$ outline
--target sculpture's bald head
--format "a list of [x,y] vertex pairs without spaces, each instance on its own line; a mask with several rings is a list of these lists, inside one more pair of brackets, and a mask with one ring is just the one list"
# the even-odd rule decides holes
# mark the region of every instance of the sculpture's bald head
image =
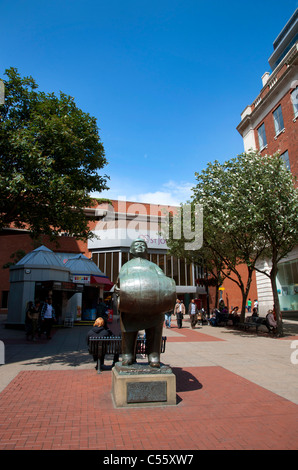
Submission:
[[137,239],[133,241],[130,247],[130,253],[135,257],[140,257],[145,258],[147,257],[148,249],[146,242],[142,239]]

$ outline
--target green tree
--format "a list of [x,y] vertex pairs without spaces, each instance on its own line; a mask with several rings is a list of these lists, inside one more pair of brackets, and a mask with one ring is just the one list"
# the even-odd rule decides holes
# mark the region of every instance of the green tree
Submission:
[[[242,319],[244,316],[244,309],[252,277],[253,271],[257,269],[258,261],[263,258],[268,258],[271,262],[270,272],[265,272],[271,281],[279,333],[283,335],[283,330],[276,284],[277,266],[279,261],[287,255],[298,242],[298,191],[295,187],[292,174],[286,169],[278,154],[262,156],[257,152],[242,153],[241,155],[223,164],[217,162],[208,165],[207,169],[196,175],[198,183],[194,189],[194,201],[204,205],[204,225],[207,220],[208,234],[204,237],[204,241],[224,262],[226,269],[235,274],[237,283],[241,289],[243,298],[242,311]],[[245,287],[237,268],[238,264],[246,264],[248,277]],[[218,242],[218,232],[222,234],[222,243]]]
[[19,261],[26,255],[26,252],[24,250],[20,249],[10,255],[10,258],[12,261],[5,263],[2,267],[3,269],[7,269],[11,267],[9,266],[14,266]]
[[[261,237],[256,237],[255,232],[252,228],[249,214],[250,210],[247,206],[247,200],[249,193],[249,186],[250,174],[242,174],[244,184],[241,184],[240,172],[245,173],[245,169],[237,158],[221,164],[217,161],[208,164],[206,170],[196,174],[197,185],[193,189],[193,201],[204,206],[204,245],[215,259],[220,260],[222,278],[229,278],[238,286],[242,295],[241,322],[245,317],[245,308],[255,266],[266,246],[265,240]],[[244,266],[246,270],[246,277],[242,276]]]
[[[253,182],[250,187],[249,199],[248,203],[251,208],[251,223],[255,230],[259,239],[261,237],[266,240],[266,250],[263,254],[270,262],[271,266],[269,270],[260,271],[270,278],[277,321],[279,335],[283,336],[283,325],[280,310],[280,306],[276,281],[278,269],[278,264],[294,247],[298,245],[298,189],[296,183],[296,179],[286,167],[279,154],[260,156],[256,151],[249,154],[244,154],[240,157],[247,172],[251,172],[253,178]],[[256,265],[255,269],[260,270]]]
[[[170,216],[161,228],[161,235],[167,239],[167,245],[169,249],[169,253],[179,258],[185,259],[189,263],[193,263],[200,268],[200,271],[204,270],[203,277],[197,280],[200,285],[204,285],[207,289],[208,286],[213,286],[216,288],[215,295],[215,305],[218,305],[218,289],[222,284],[227,275],[224,269],[224,265],[223,261],[206,242],[207,235],[211,233],[207,226],[207,219],[204,220],[204,225],[203,244],[200,249],[188,250],[185,248],[190,240],[185,234],[182,228],[184,211],[186,205],[190,207],[191,219],[191,232],[195,234],[195,203],[190,201],[186,204],[180,204],[180,210],[174,216]],[[174,228],[175,223],[178,228],[177,233],[180,235],[175,237]],[[217,233],[218,236],[222,237],[221,233]],[[217,243],[221,243],[219,239]]]
[[78,108],[73,98],[61,92],[58,98],[53,92],[48,94],[37,90],[38,86],[32,77],[21,77],[16,68],[11,68],[4,71],[8,79],[4,80],[5,90],[5,101],[0,108],[0,229],[12,224],[19,228],[27,228],[35,238],[44,233],[54,239],[62,230],[80,239],[88,239],[91,235],[84,209],[92,203],[90,195],[93,191],[100,192],[105,189],[108,177],[99,173],[106,164],[104,148],[100,140],[96,119]]

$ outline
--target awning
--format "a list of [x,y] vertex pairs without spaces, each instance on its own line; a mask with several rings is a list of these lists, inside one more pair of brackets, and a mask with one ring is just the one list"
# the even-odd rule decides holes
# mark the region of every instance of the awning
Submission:
[[57,281],[39,281],[35,284],[37,288],[48,289],[63,291],[79,292],[82,288],[82,285],[71,282]]
[[114,284],[106,277],[96,276],[91,275],[90,283],[91,285],[94,284],[103,285],[109,289],[111,289],[112,288]]

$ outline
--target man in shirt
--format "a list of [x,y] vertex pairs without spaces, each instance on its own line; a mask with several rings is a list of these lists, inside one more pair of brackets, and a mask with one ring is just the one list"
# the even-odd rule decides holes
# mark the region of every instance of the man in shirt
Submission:
[[177,321],[177,325],[179,329],[182,328],[182,324],[183,316],[185,313],[185,307],[183,303],[183,302],[178,299],[175,306],[174,313],[176,315]]
[[43,323],[43,330],[45,331],[47,339],[51,339],[51,331],[53,320],[54,322],[56,318],[55,315],[55,310],[53,306],[52,305],[52,299],[47,297],[46,301],[43,306],[41,312],[41,319]]
[[198,308],[193,298],[189,304],[188,313],[190,316],[191,328],[194,329],[197,322],[198,310]]
[[174,310],[171,310],[165,313],[165,327],[167,328],[171,328],[171,318],[173,311]]

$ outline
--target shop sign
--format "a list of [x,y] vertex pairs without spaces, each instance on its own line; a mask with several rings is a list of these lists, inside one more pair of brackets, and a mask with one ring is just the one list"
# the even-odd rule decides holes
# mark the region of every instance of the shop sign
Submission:
[[90,275],[73,275],[72,277],[72,281],[75,283],[79,283],[88,284],[90,283]]
[[36,286],[42,288],[55,290],[62,291],[80,291],[79,286],[72,282],[68,282],[60,281],[62,282],[56,281],[44,281],[42,282],[36,282]]
[[79,321],[81,320],[82,314],[81,306],[79,305],[77,305],[77,311],[76,320]]
[[70,282],[62,282],[61,290],[73,291],[76,290],[76,285],[74,283]]

